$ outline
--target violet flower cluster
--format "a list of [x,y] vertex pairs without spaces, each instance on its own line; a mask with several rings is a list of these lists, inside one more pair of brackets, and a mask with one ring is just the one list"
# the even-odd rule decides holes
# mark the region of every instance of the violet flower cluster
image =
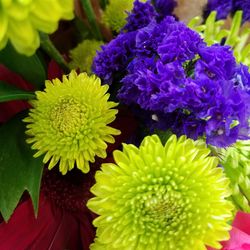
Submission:
[[122,30],[121,34],[119,35],[107,45],[102,47],[102,52],[94,59],[93,70],[104,82],[109,84],[117,78],[116,76],[118,73],[118,79],[123,75],[125,70],[128,63],[133,57],[133,53],[135,46],[135,40],[136,32],[132,32],[144,27],[148,25],[151,21],[156,20],[160,20],[166,15],[170,15],[177,4],[175,0],[158,0],[154,1],[155,5],[152,5],[150,0],[144,3],[139,1],[140,0],[135,0],[133,9],[129,15],[127,19],[127,23]]
[[[208,47],[196,32],[191,30],[182,23],[169,16],[160,21],[153,15],[148,15],[148,21],[144,23],[144,27],[135,30],[134,25],[131,32],[125,32],[119,35],[102,49],[95,58],[93,68],[95,73],[106,82],[116,84],[118,79],[121,85],[117,96],[121,103],[137,108],[149,115],[151,120],[150,125],[161,130],[170,130],[178,135],[184,134],[194,139],[205,136],[208,144],[223,147],[230,145],[238,139],[248,139],[249,129],[248,121],[250,114],[250,75],[246,66],[237,64],[230,48],[226,46],[215,45]],[[133,11],[128,21],[134,24],[130,19],[137,16]],[[147,8],[141,8],[140,11],[147,11]],[[137,0],[135,6],[139,4]]]
[[226,19],[226,18],[231,12],[232,14],[239,10],[242,10],[243,12],[243,23],[247,21],[250,21],[250,1],[248,0],[208,0],[208,3],[204,11],[205,18],[206,17],[207,17],[211,11],[217,11],[217,19]]

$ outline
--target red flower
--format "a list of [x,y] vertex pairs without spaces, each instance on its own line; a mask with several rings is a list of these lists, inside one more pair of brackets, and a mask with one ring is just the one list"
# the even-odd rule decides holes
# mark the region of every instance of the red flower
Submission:
[[[239,211],[236,216],[232,225],[233,227],[230,233],[230,238],[227,242],[222,242],[223,247],[222,250],[250,250],[250,214],[249,214]],[[212,248],[208,248],[208,250],[213,250]]]
[[[0,223],[0,249],[9,250],[16,249],[14,250],[35,249],[39,250],[48,249],[54,250],[61,249],[88,249],[94,235],[94,230],[91,224],[93,218],[92,218],[90,213],[71,213],[54,205],[43,193],[40,194],[39,211],[37,219],[34,216],[32,204],[30,199],[26,200],[17,207],[13,215],[8,223]],[[81,230],[83,227],[84,231]]]

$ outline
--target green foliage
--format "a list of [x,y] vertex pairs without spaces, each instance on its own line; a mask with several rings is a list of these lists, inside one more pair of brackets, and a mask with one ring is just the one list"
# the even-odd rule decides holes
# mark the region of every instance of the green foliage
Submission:
[[196,17],[192,19],[188,25],[190,28],[200,33],[206,43],[210,45],[217,43],[221,43],[222,39],[225,38],[225,45],[231,46],[237,61],[242,63],[250,67],[250,60],[249,56],[250,54],[250,45],[248,41],[250,34],[250,29],[246,27],[241,29],[242,17],[242,11],[237,11],[233,17],[230,29],[223,28],[225,22],[222,20],[216,21],[216,13],[214,10],[209,16],[204,24],[200,24],[201,20],[201,17]]
[[46,72],[42,63],[38,56],[35,54],[32,56],[28,57],[17,53],[14,49],[9,43],[4,50],[0,51],[0,63],[4,64],[6,67],[15,72],[21,76],[26,80],[32,84],[37,88],[41,88],[42,87],[47,76]]
[[32,99],[35,97],[34,93],[25,91],[17,88],[14,86],[0,81],[0,103],[3,102],[15,100],[27,100]]
[[43,167],[42,158],[33,158],[34,153],[26,143],[25,140],[25,126],[22,121],[23,115],[18,115],[18,116],[6,123],[0,127],[0,140],[1,144],[0,151],[0,212],[6,222],[8,220],[16,207],[24,191],[28,191],[32,199],[34,208],[37,214],[40,186]]
[[232,192],[232,199],[238,209],[242,210],[249,213],[250,211],[250,204],[249,206],[250,198],[250,140],[246,141],[239,141],[233,146],[226,149],[222,149],[220,153],[221,155],[221,163],[223,167],[228,178],[230,179]]

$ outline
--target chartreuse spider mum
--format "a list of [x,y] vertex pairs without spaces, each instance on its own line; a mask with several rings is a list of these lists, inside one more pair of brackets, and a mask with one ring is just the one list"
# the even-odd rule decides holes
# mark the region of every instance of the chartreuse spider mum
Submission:
[[173,134],[164,146],[156,134],[145,138],[139,148],[133,145],[123,145],[123,151],[114,151],[115,164],[111,163],[103,164],[101,170],[96,173],[96,184],[91,188],[91,192],[96,196],[88,201],[87,206],[94,212],[100,216],[94,220],[94,224],[97,228],[97,237],[90,249],[95,250],[195,250],[206,250],[205,245],[220,249],[220,242],[229,238],[229,231],[231,227],[227,222],[231,219],[233,206],[227,199],[231,193],[229,189],[229,181],[225,176],[222,169],[218,167],[218,158],[209,156],[210,150],[200,142],[196,142],[183,136],[178,139]]
[[64,19],[68,20],[74,18],[73,11],[74,0],[0,0],[0,49],[4,48],[9,40],[18,52],[28,56],[32,55],[39,46],[40,45],[39,32],[52,33],[56,30],[60,19]]
[[27,123],[27,134],[30,138],[26,139],[28,143],[32,144],[32,149],[37,150],[34,156],[37,157],[45,154],[43,161],[45,163],[49,162],[48,168],[52,169],[58,162],[60,171],[65,174],[75,166],[85,173],[89,172],[89,162],[95,162],[95,156],[106,158],[106,153],[107,143],[114,143],[114,139],[113,135],[118,135],[120,131],[106,125],[114,121],[118,110],[112,109],[118,105],[116,103],[108,101],[109,97],[108,91],[108,85],[101,85],[100,79],[93,75],[89,77],[85,72],[78,75],[72,70],[69,76],[63,76],[62,83],[58,78],[51,81],[46,81],[45,86],[45,90],[36,92],[36,100],[32,101],[33,108],[30,111],[28,117],[23,120]]
[[[104,23],[114,31],[119,32],[123,27],[126,23],[127,14],[132,10],[133,6],[134,0],[109,0],[109,4],[107,6],[105,10],[102,18],[103,22]],[[141,0],[141,2],[146,2],[146,0]]]
[[205,42],[209,45],[217,43],[221,43],[222,39],[225,38],[224,44],[232,47],[234,55],[237,61],[242,63],[250,67],[250,57],[249,59],[250,52],[250,46],[249,42],[250,30],[248,27],[241,28],[242,18],[242,11],[237,11],[233,17],[230,29],[223,28],[225,22],[222,20],[216,20],[216,11],[210,12],[210,14],[205,23],[200,25],[199,24],[202,18],[200,17],[196,17],[191,20],[188,26],[192,29],[196,30],[203,37]]
[[238,141],[232,146],[226,149],[218,149],[221,157],[221,163],[224,169],[226,174],[230,180],[232,192],[232,197],[231,195],[232,200],[237,208],[246,212],[250,213],[250,154],[250,140]]
[[94,58],[96,54],[97,50],[100,50],[103,43],[102,41],[92,40],[85,40],[78,44],[77,47],[71,50],[70,53],[71,62],[69,64],[70,68],[75,69],[80,69],[81,72],[86,71],[87,73],[91,73],[91,68],[93,61]]

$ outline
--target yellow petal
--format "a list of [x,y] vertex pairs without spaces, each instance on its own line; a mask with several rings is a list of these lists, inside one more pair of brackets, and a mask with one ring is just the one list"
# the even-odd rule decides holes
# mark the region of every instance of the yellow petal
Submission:
[[8,35],[13,45],[18,52],[24,54],[28,56],[32,55],[39,46],[40,41],[38,33],[32,26],[29,21],[17,21],[11,20],[13,21],[9,22]]
[[11,18],[17,20],[24,20],[28,18],[29,10],[29,8],[23,6],[17,3],[14,4],[13,4],[9,7],[8,7],[7,11],[9,18]]

